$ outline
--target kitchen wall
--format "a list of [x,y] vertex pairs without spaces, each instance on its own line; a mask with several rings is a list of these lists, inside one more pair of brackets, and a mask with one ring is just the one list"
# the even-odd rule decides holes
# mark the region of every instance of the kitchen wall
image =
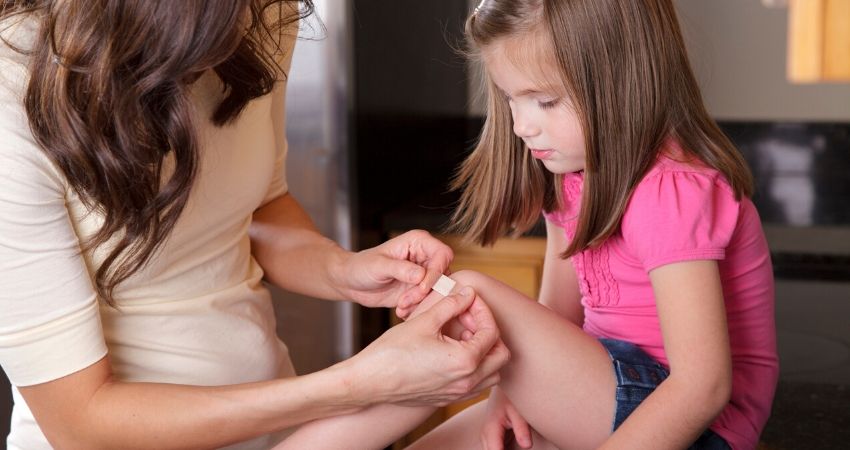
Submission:
[[[693,68],[700,83],[706,104],[717,120],[850,121],[850,83],[795,85],[788,82],[785,77],[788,8],[771,8],[764,6],[761,0],[675,0]],[[470,104],[470,114],[476,116],[483,114],[482,101],[478,98]],[[472,80],[471,92],[477,92],[477,81]],[[471,0],[470,5],[478,3]]]
[[353,30],[355,37],[356,102],[357,114],[366,116],[413,115],[429,117],[459,115],[466,109],[466,88],[464,80],[464,61],[452,46],[460,43],[460,32],[467,9],[462,1],[376,0],[354,0]]
[[788,82],[785,77],[788,9],[764,7],[761,0],[676,0],[682,25],[689,48],[691,61],[701,85],[706,103],[711,113],[719,120],[779,120],[850,121],[850,83],[795,85]]

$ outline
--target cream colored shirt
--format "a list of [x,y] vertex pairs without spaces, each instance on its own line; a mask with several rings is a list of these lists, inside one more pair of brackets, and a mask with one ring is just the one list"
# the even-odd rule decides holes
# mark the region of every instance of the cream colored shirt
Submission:
[[[221,385],[250,382],[295,375],[285,346],[277,337],[270,295],[261,283],[263,271],[251,255],[248,230],[253,212],[266,202],[285,193],[284,84],[280,82],[273,93],[251,102],[234,123],[218,128],[207,121],[221,97],[220,80],[210,71],[192,86],[200,148],[200,169],[189,201],[175,229],[150,263],[116,288],[117,309],[100,302],[92,285],[93,275],[105,256],[105,249],[81,253],[80,245],[98,229],[102,216],[87,210],[58,168],[46,157],[31,135],[22,102],[27,77],[26,58],[0,42],[0,363],[14,386],[28,386],[54,380],[90,366],[108,354],[115,376],[120,380],[199,385]],[[16,389],[12,389],[15,403],[8,445],[10,449],[46,449],[50,447]],[[33,21],[0,27],[4,36],[19,45],[34,35]],[[265,436],[237,448],[268,448],[271,438]],[[295,39],[285,41],[283,67],[288,68]]]

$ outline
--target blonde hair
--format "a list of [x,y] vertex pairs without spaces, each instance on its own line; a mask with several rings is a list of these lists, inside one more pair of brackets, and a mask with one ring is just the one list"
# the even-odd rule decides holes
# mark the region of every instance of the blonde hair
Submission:
[[[535,35],[532,41],[550,55],[584,130],[586,155],[583,193],[575,237],[564,252],[564,257],[601,243],[617,231],[632,191],[652,166],[667,139],[678,141],[686,155],[723,173],[738,198],[752,194],[752,177],[741,155],[706,111],[686,53],[672,0],[484,0],[466,22],[466,33],[472,55],[497,41]],[[510,108],[491,80],[487,79],[487,113],[479,141],[454,178],[452,188],[462,190],[459,206],[454,213],[452,231],[463,233],[467,239],[487,246],[503,235],[519,236],[537,222],[541,209],[550,212],[560,208],[562,176],[550,174],[539,162],[531,158],[521,139],[513,135]]]

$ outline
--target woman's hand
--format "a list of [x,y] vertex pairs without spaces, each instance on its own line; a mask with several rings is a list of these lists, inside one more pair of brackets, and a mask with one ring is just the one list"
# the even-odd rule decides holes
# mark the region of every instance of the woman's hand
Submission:
[[399,316],[404,317],[426,296],[441,274],[446,271],[453,257],[452,249],[423,230],[412,230],[373,248],[347,255],[333,272],[333,284],[342,296],[368,307],[398,307],[400,312]]
[[[441,331],[443,335],[456,340],[469,340],[477,328],[476,321],[469,309],[445,323]],[[421,302],[409,308],[409,312],[404,316],[399,316],[406,320],[409,320],[427,311],[444,298],[442,294],[432,290]],[[459,293],[464,286],[456,285],[452,290],[453,294]],[[499,344],[504,345],[500,338]],[[482,301],[479,298],[475,301]]]
[[512,429],[516,440],[520,447],[527,449],[532,447],[531,431],[528,424],[505,395],[496,387],[494,387],[487,401],[487,408],[480,436],[482,447],[486,450],[504,450],[504,438],[506,429]]
[[[440,300],[415,317],[390,329],[355,357],[340,364],[355,364],[352,387],[354,397],[372,399],[372,403],[390,403],[412,406],[441,406],[476,395],[499,381],[498,370],[509,360],[509,352],[499,339],[498,329],[489,308],[476,296],[470,287]],[[463,339],[455,339],[444,334],[442,330],[446,323],[465,313],[473,328],[465,330]]]

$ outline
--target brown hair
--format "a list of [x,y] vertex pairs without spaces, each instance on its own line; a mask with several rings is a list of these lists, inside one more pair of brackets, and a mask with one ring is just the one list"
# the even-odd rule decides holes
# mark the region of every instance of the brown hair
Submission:
[[[688,60],[672,0],[484,0],[466,22],[466,35],[473,53],[501,39],[528,38],[555,62],[565,91],[580,118],[585,137],[586,158],[582,202],[575,236],[564,253],[565,257],[600,243],[618,230],[626,205],[635,187],[652,166],[668,137],[678,142],[687,155],[721,171],[738,197],[752,195],[752,177],[742,157],[706,111]],[[491,80],[487,80],[487,114],[478,144],[460,168],[451,186],[462,191],[460,202],[454,214],[452,231],[464,233],[469,239],[487,246],[506,233],[515,236],[527,231],[539,219],[540,209],[550,212],[560,208],[562,176],[549,174],[539,161],[530,158],[522,140],[513,135],[510,108]]]
[[[69,183],[89,208],[103,213],[103,225],[83,247],[89,250],[113,239],[115,244],[95,274],[95,286],[100,296],[112,306],[114,287],[141,268],[168,237],[186,204],[196,175],[199,151],[193,126],[189,87],[205,70],[214,70],[223,83],[225,96],[210,118],[218,127],[233,121],[251,99],[270,93],[276,81],[285,76],[275,62],[275,52],[280,50],[281,29],[312,13],[312,1],[304,0],[301,9],[295,0],[3,0],[0,4],[0,20],[24,14],[38,18],[40,25],[32,47],[24,50],[30,57],[30,78],[23,101],[34,138],[65,175]],[[165,164],[167,157],[173,158],[173,170]],[[284,2],[293,4],[288,9],[278,5]]]

